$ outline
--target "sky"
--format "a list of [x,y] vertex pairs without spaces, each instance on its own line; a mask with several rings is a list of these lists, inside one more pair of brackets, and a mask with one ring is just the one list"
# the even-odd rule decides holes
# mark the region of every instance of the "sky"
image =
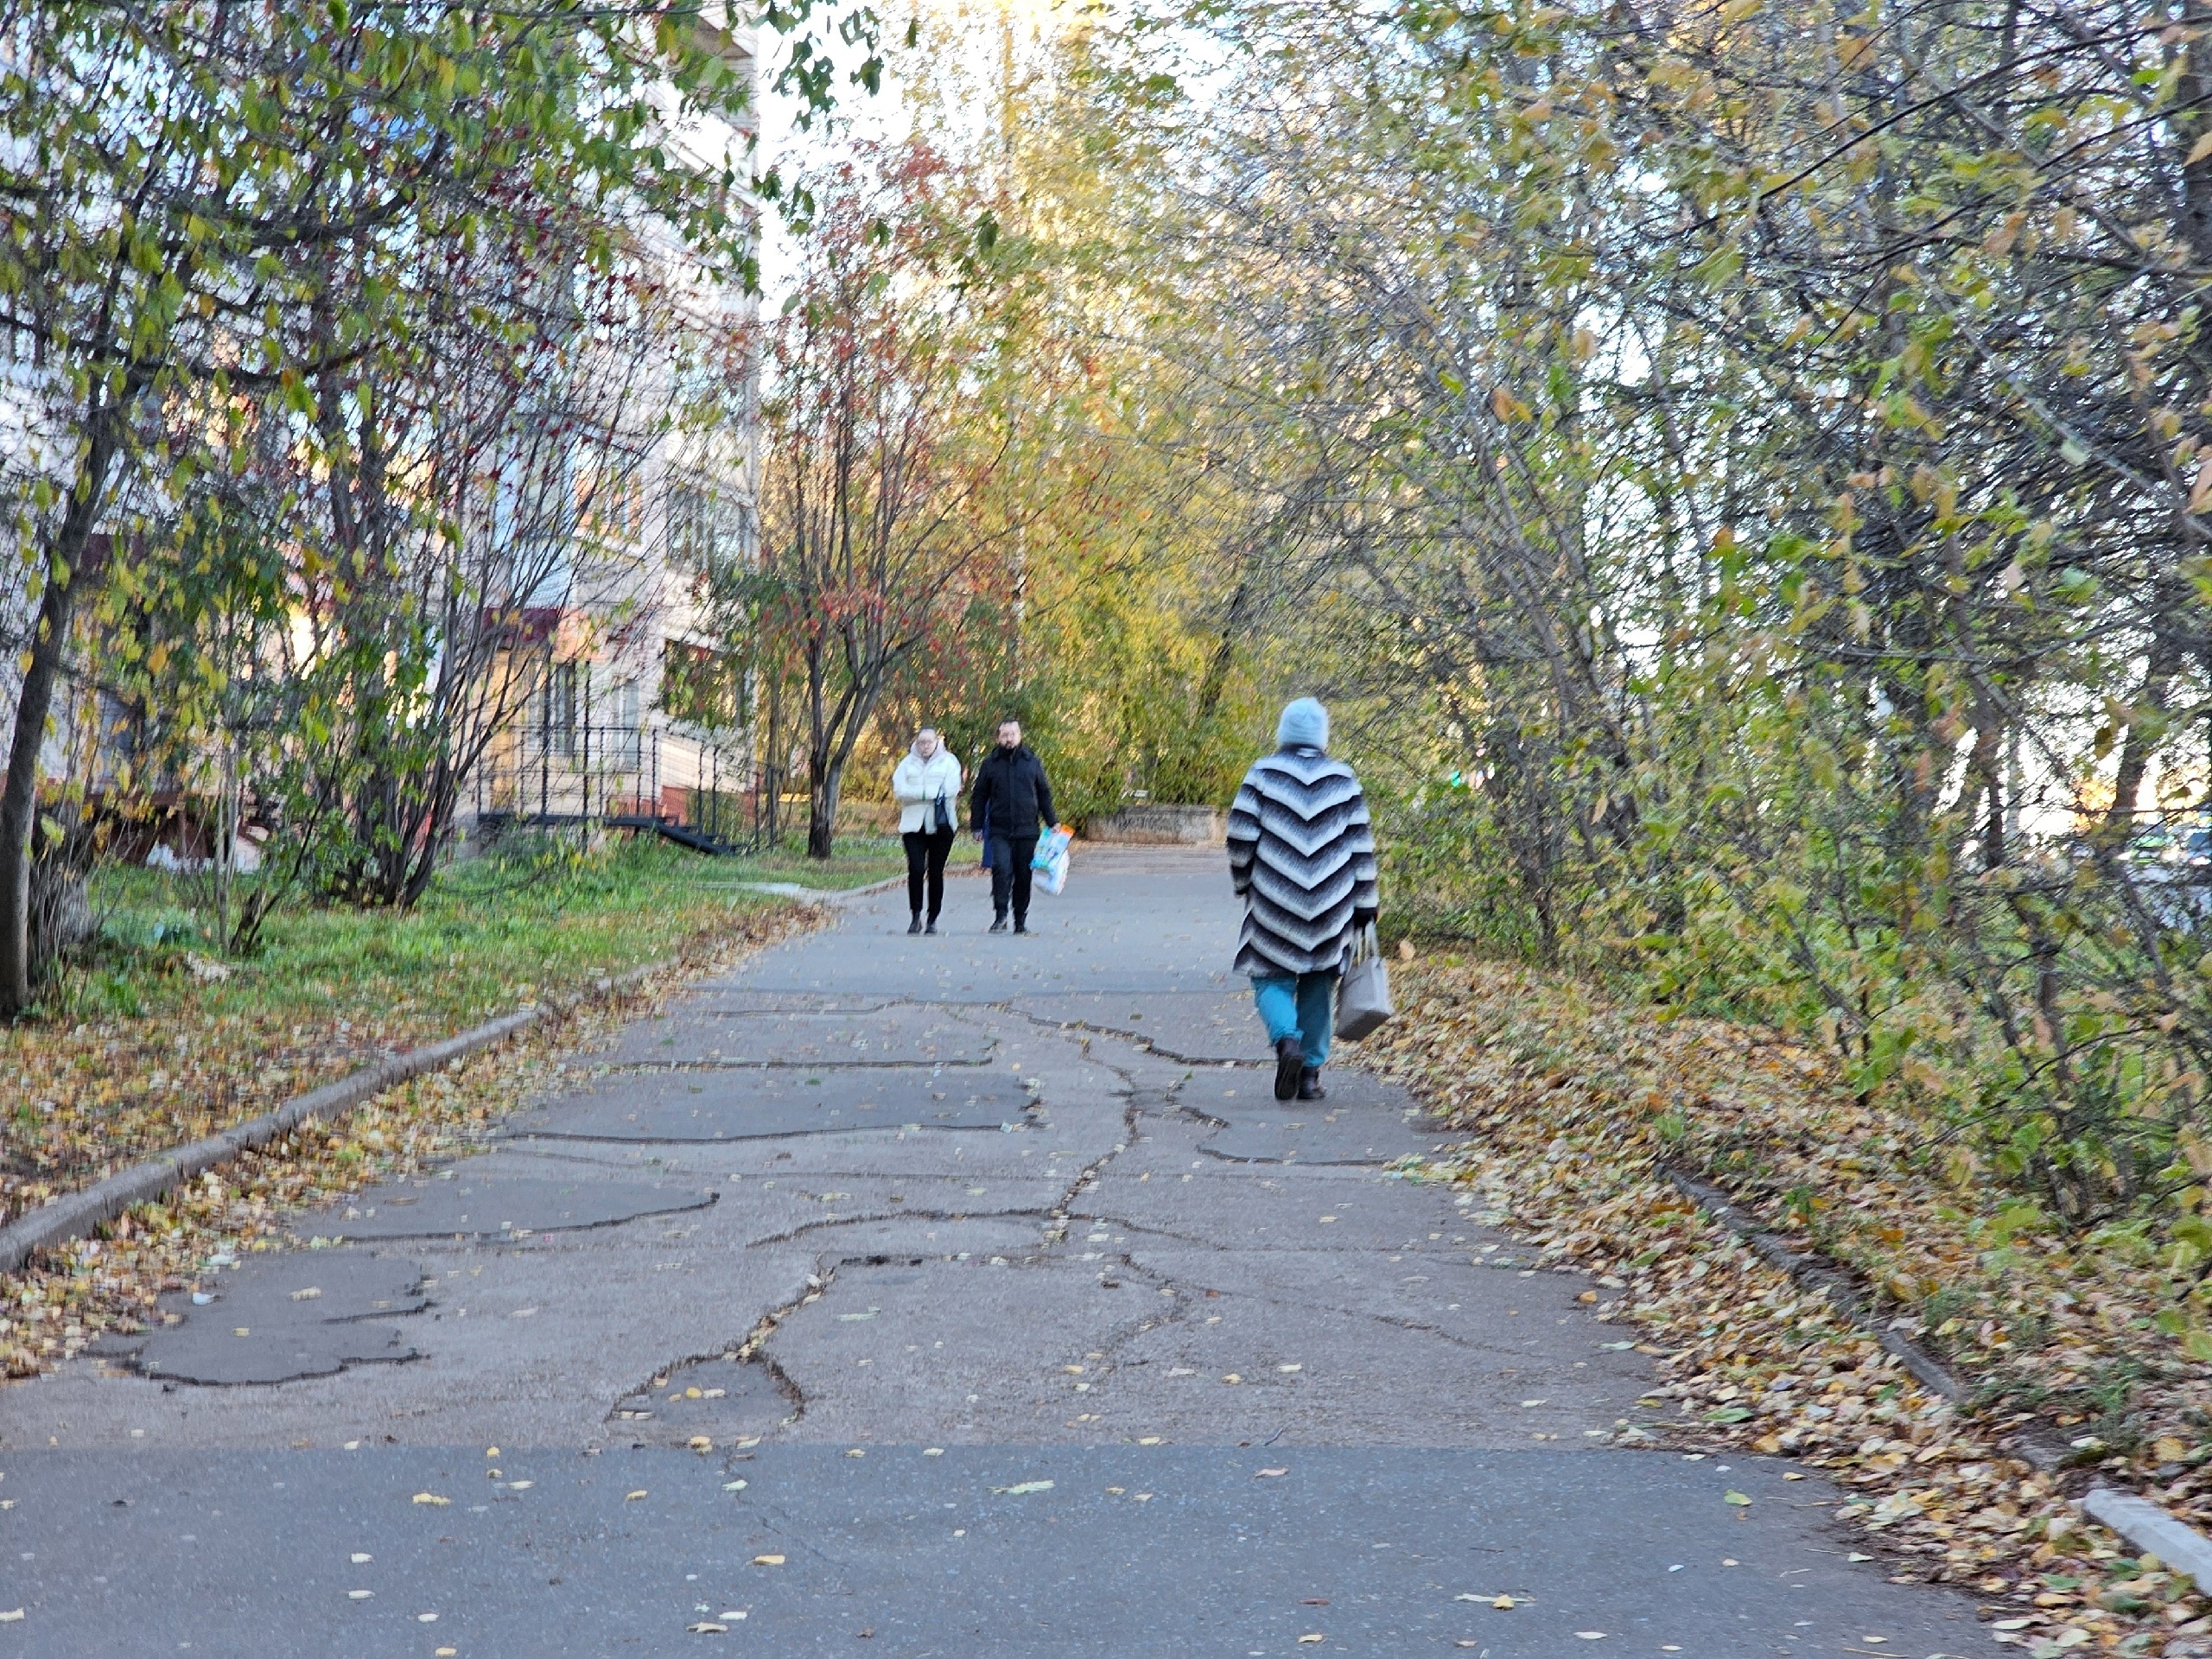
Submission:
[[[1073,12],[1072,0],[878,0],[887,61],[880,92],[873,96],[848,77],[858,57],[846,48],[836,86],[837,107],[829,122],[817,117],[807,130],[798,126],[803,100],[777,93],[769,84],[784,61],[783,44],[767,30],[761,34],[760,166],[823,162],[834,159],[856,137],[893,139],[906,136],[912,125],[908,78],[902,73],[902,43],[910,22],[920,17],[925,33],[950,32],[982,60],[997,50],[1000,19],[1010,19],[1021,32],[1052,29]],[[791,246],[772,210],[763,223],[761,278],[765,308],[772,310],[787,292],[792,264]]]

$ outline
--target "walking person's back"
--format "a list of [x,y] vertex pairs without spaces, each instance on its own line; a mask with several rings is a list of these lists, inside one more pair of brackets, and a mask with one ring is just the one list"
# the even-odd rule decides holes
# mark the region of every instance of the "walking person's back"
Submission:
[[1236,890],[1247,902],[1235,968],[1253,979],[1255,1002],[1277,1055],[1276,1098],[1323,1099],[1319,1074],[1329,1052],[1336,984],[1350,956],[1353,934],[1376,919],[1379,907],[1376,847],[1364,795],[1351,767],[1327,754],[1328,713],[1316,700],[1300,697],[1285,707],[1277,730],[1278,750],[1254,763],[1236,793],[1227,830],[1229,862]]

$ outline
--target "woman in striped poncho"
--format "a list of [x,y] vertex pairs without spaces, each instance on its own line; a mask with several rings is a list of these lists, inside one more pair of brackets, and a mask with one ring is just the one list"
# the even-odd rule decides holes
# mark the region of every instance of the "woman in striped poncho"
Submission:
[[1276,1053],[1275,1098],[1324,1099],[1319,1074],[1329,1051],[1336,983],[1350,955],[1351,935],[1376,920],[1379,906],[1376,848],[1367,807],[1353,769],[1327,754],[1328,715],[1319,701],[1305,696],[1285,706],[1277,729],[1278,750],[1251,766],[1231,806],[1227,836],[1231,880],[1248,906],[1235,967],[1253,979],[1255,1002]]

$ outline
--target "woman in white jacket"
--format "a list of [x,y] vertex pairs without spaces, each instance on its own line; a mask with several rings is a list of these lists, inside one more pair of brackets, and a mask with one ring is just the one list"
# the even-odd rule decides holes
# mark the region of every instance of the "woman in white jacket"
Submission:
[[918,732],[907,755],[899,760],[893,775],[893,795],[901,808],[900,830],[907,865],[911,918],[908,932],[936,934],[943,901],[945,863],[954,839],[963,777],[959,762],[943,745],[935,729],[925,728]]

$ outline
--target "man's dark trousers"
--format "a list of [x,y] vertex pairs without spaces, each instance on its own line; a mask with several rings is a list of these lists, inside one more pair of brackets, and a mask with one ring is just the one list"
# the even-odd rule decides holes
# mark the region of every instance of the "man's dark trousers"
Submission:
[[1017,925],[1025,924],[1032,897],[1033,872],[1031,864],[1039,837],[1036,833],[1023,836],[993,836],[992,888],[995,918],[1003,919],[1008,913],[1010,894],[1013,915]]

